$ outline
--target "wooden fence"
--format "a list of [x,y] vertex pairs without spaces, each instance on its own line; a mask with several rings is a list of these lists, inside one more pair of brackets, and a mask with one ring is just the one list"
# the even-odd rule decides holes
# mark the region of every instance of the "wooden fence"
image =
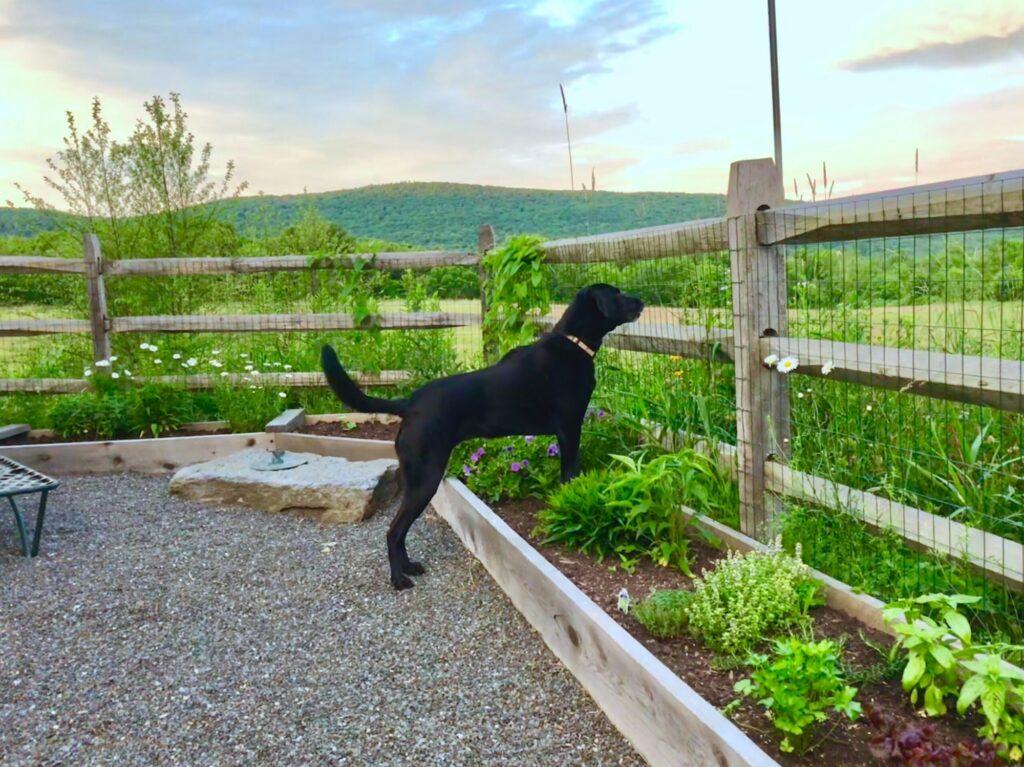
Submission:
[[[876,495],[789,469],[789,379],[762,363],[768,354],[797,357],[801,363],[792,375],[820,376],[825,362],[831,365],[830,379],[1021,413],[1024,408],[1024,366],[1016,360],[798,337],[788,334],[785,245],[854,240],[1024,226],[1024,170],[806,204],[784,205],[781,181],[771,159],[735,162],[730,170],[726,217],[544,243],[548,264],[640,261],[728,251],[731,267],[733,328],[654,323],[620,328],[606,343],[613,348],[727,362],[735,366],[737,425],[736,446],[707,444],[709,449],[737,468],[741,500],[741,531],[761,540],[770,532],[777,499],[785,495],[851,514],[871,526],[893,530],[911,544],[960,559],[1018,591],[1024,591],[1024,548],[1018,543]],[[494,244],[493,230],[486,225],[480,229],[477,251],[435,251],[363,254],[311,261],[308,257],[127,259],[104,264],[95,238],[86,237],[83,260],[0,255],[0,274],[83,274],[88,287],[90,320],[0,320],[0,336],[74,332],[91,334],[97,360],[109,356],[109,335],[114,333],[345,330],[366,326],[343,314],[226,315],[178,317],[109,317],[106,307],[103,279],[153,275],[234,274],[349,267],[359,260],[372,269],[428,269],[451,265],[479,266],[483,254]],[[449,328],[480,324],[480,315],[441,313],[385,314],[371,321],[380,328]],[[0,391],[64,392],[86,389],[85,380],[0,379]],[[363,383],[387,386],[407,379],[404,371],[385,371],[376,376],[361,376]],[[324,385],[320,372],[293,373],[288,385]],[[212,386],[213,377],[193,376],[195,387]],[[549,328],[557,318],[547,317],[540,324]]]

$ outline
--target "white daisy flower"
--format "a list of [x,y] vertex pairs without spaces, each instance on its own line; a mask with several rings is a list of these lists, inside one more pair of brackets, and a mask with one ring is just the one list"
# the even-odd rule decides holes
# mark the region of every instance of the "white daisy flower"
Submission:
[[86,377],[92,376],[93,372],[91,369],[86,369],[83,375]]
[[117,360],[118,358],[117,356],[113,356],[113,355],[108,359],[112,362]]
[[214,356],[216,356],[220,354],[220,350],[219,349],[215,349],[210,353]]
[[769,367],[774,367],[778,363],[779,359],[778,355],[774,354],[770,354],[763,360],[764,364]]
[[834,369],[835,364],[832,360],[827,360],[822,366],[821,371],[822,375],[828,376]]
[[288,364],[286,364],[283,366],[285,370],[290,370],[292,369],[292,365]]
[[224,371],[220,373],[221,378],[222,377],[224,377],[228,376],[228,372]]
[[279,398],[286,398],[287,394],[284,392],[279,392],[278,395]]
[[150,344],[149,347],[149,351],[154,353],[158,351],[158,347],[155,345]]
[[149,342],[142,342],[144,343],[140,344],[139,348],[143,350],[148,350],[150,347],[148,343]]
[[161,363],[162,365],[162,361],[160,358],[156,358],[153,360],[154,364],[160,365]]
[[222,363],[218,360],[212,360],[210,364],[214,367],[218,368],[222,367]]
[[95,363],[96,367],[106,368],[110,366],[110,360],[104,359],[102,360],[97,360]]
[[241,353],[240,356],[242,358],[248,358],[249,355],[246,353]]
[[179,353],[175,353],[172,355],[172,359],[176,360],[180,360],[182,355]]
[[199,361],[195,358],[193,357],[188,359],[186,363],[189,367],[193,367],[197,365]]
[[133,377],[132,376],[131,372],[129,370],[125,370],[124,373],[125,376],[129,378]]
[[260,375],[260,371],[258,370],[252,370],[251,373],[253,376],[257,376]]
[[776,367],[779,372],[785,374],[797,369],[799,363],[797,358],[793,357],[787,357],[780,359]]
[[111,378],[116,379],[118,379],[120,376],[121,375],[117,372],[112,372],[111,374]]

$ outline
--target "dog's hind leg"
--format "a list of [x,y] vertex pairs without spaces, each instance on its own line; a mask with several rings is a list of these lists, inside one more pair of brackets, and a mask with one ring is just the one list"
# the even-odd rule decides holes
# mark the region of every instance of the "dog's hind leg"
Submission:
[[580,460],[579,456],[581,436],[582,419],[579,421],[559,427],[556,432],[559,447],[561,463],[561,481],[565,483],[570,481],[580,473]]
[[450,450],[423,456],[420,461],[402,461],[404,488],[401,504],[389,528],[387,535],[387,545],[392,586],[398,590],[409,588],[414,585],[409,575],[421,575],[426,571],[421,564],[409,559],[406,548],[406,537],[411,526],[422,513],[436,492],[446,469]]

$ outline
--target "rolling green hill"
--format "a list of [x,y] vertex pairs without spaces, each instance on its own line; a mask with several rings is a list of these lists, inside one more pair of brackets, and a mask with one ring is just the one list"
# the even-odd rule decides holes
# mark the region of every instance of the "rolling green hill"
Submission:
[[[500,238],[512,234],[531,233],[553,238],[593,234],[721,215],[724,211],[724,196],[716,194],[658,193],[573,192],[442,183],[409,182],[306,195],[248,197],[220,204],[222,216],[244,230],[275,229],[295,219],[306,205],[313,205],[326,217],[361,238],[378,238],[430,248],[474,248],[477,228],[482,223],[492,223]],[[46,217],[29,209],[0,210],[0,234],[29,235],[54,226]]]

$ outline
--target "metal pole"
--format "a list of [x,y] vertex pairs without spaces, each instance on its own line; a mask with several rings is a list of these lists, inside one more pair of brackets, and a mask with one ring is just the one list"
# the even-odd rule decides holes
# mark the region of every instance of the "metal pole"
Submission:
[[775,0],[768,0],[768,18],[770,42],[771,76],[774,140],[774,154],[775,164],[778,170],[780,179],[783,177],[781,119],[779,92],[779,83],[776,24]]

